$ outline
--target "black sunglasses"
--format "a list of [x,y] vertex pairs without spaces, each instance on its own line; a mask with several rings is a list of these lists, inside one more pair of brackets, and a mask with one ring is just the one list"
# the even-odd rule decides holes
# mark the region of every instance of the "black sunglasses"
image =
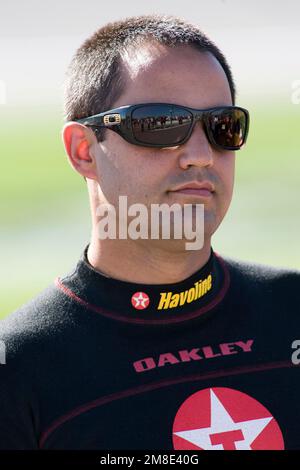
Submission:
[[196,121],[201,120],[208,140],[216,148],[224,150],[239,150],[246,141],[249,127],[249,114],[246,109],[235,106],[221,106],[204,109],[195,109],[174,104],[162,103],[142,103],[144,104],[128,105],[117,108],[75,121],[92,128],[96,135],[102,127],[116,132],[128,142],[135,145],[151,147],[170,147],[184,144],[190,137]]

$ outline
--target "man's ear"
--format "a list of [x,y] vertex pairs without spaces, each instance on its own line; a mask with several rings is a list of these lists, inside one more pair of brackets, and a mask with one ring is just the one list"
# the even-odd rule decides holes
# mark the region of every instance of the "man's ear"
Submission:
[[62,138],[69,162],[74,170],[86,178],[97,180],[97,169],[95,157],[95,153],[92,148],[97,144],[97,140],[92,130],[76,122],[70,121],[63,126],[62,133]]

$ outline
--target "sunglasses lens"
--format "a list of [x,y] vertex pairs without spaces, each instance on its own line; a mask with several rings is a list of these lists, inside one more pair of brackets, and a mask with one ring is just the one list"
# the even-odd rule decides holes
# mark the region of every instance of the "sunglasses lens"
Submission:
[[246,113],[242,109],[236,108],[231,109],[225,109],[215,110],[210,113],[208,117],[208,124],[210,136],[215,144],[222,148],[233,148],[239,149],[245,142],[247,134],[247,122],[248,122]]
[[187,110],[177,106],[147,105],[135,109],[132,113],[132,131],[135,138],[140,143],[165,146],[177,146],[187,135],[191,126],[193,118],[191,113]]

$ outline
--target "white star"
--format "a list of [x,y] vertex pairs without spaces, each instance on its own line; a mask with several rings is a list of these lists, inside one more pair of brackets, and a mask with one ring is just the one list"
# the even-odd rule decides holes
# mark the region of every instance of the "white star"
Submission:
[[[232,449],[240,450],[251,450],[251,444],[273,418],[272,416],[240,422],[234,422],[228,412],[212,390],[210,390],[211,408],[211,426],[207,428],[201,428],[179,432],[175,432],[174,434],[188,441],[202,449],[207,450],[225,450],[221,440],[226,438],[226,432]],[[212,443],[217,441],[221,443],[215,444]],[[230,433],[236,431],[235,434],[232,433],[230,438]],[[225,433],[222,439],[221,433]]]
[[135,306],[137,307],[141,305],[143,306],[141,307],[146,307],[145,302],[149,301],[148,300],[148,297],[144,296],[145,295],[141,292],[138,293],[140,294],[136,297],[133,297],[134,300],[136,304]]

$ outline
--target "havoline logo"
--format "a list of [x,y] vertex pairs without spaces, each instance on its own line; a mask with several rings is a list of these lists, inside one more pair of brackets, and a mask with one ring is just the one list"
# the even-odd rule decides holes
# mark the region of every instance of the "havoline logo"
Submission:
[[194,284],[194,286],[187,290],[177,293],[173,293],[172,291],[160,293],[160,298],[159,303],[157,309],[168,309],[176,307],[185,305],[186,303],[190,303],[202,297],[211,290],[212,286],[212,276],[210,273],[204,280],[200,280]]

